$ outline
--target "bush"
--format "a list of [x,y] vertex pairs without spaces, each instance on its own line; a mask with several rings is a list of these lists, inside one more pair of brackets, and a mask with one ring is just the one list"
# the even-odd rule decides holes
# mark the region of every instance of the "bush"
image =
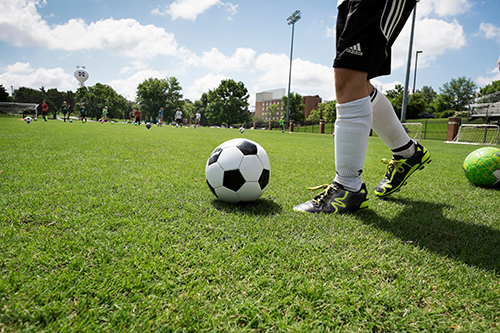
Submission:
[[454,115],[456,111],[452,110],[448,110],[446,111],[435,113],[436,118],[448,118]]

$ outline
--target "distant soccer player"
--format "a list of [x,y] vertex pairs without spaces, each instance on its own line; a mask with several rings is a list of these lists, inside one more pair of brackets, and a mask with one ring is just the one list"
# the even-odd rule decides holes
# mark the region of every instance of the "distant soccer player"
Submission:
[[108,106],[105,106],[102,111],[102,117],[101,124],[107,121]]
[[372,128],[392,151],[393,157],[391,161],[384,159],[384,163],[388,164],[385,176],[375,189],[375,196],[386,197],[399,190],[406,182],[409,176],[431,161],[429,152],[420,144],[411,140],[395,113],[389,100],[370,84],[370,79],[383,75],[389,75],[391,71],[391,48],[418,0],[338,0],[336,55],[334,62],[337,118],[335,125],[335,163],[336,175],[332,183],[315,188],[325,190],[311,200],[297,206],[293,210],[312,213],[329,213],[338,214],[360,210],[368,207],[367,189],[361,178],[368,144],[369,133]]
[[284,127],[285,129],[284,122],[284,117],[282,116],[279,122],[282,132],[283,134],[284,132]]
[[82,123],[86,123],[87,122],[86,113],[84,102],[80,102],[80,116]]
[[63,119],[65,123],[66,121],[66,115],[68,115],[68,121],[69,119],[69,111],[70,105],[68,105],[66,101],[63,101],[63,103],[59,111],[63,113]]
[[163,107],[161,107],[158,114],[157,122],[157,126],[162,126],[163,116],[163,109],[164,111]]
[[48,110],[49,109],[48,105],[47,105],[45,100],[43,100],[42,105],[42,113],[44,121],[47,122],[47,118]]
[[175,121],[177,125],[178,126],[182,126],[183,122],[182,117],[183,114],[180,108],[177,108],[177,110],[175,116]]
[[195,128],[199,128],[200,126],[201,118],[201,114],[199,110],[198,109],[195,115]]
[[141,121],[141,114],[139,110],[139,108],[136,108],[136,109],[134,113],[135,119],[135,123],[138,125],[140,125]]

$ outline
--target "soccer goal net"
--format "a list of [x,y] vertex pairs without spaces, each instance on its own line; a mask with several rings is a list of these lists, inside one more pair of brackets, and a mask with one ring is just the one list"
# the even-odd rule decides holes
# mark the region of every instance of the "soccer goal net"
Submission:
[[23,117],[23,118],[29,115],[33,115],[36,119],[37,117],[37,108],[39,104],[31,103],[22,103],[4,102],[0,102],[0,113],[2,113],[12,115],[19,115]]
[[422,137],[422,123],[402,123],[403,126],[409,137],[414,140],[420,141]]
[[479,125],[475,124],[462,124],[459,128],[458,132],[455,138],[449,143],[457,143],[479,145],[497,145],[498,143],[500,128],[498,125],[490,124],[483,124]]

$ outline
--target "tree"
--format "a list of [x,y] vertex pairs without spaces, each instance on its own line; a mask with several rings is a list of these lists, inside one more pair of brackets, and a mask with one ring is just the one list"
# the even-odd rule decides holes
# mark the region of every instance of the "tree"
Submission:
[[447,111],[445,110],[463,111],[467,110],[468,106],[473,102],[476,95],[475,92],[478,86],[473,81],[464,77],[460,77],[457,79],[452,79],[449,83],[445,83],[441,89],[440,87],[440,92],[433,104],[436,111]]
[[187,100],[182,101],[182,105],[181,108],[183,112],[183,117],[189,120],[188,121],[188,122],[193,120],[196,112],[195,109],[194,103],[192,103],[189,99],[185,99]]
[[174,77],[165,79],[151,78],[147,79],[138,85],[137,92],[137,101],[140,106],[142,114],[147,118],[157,116],[159,110],[162,106],[164,109],[164,119],[173,119],[176,109],[182,106],[183,102],[181,101],[182,95],[180,92],[182,89],[179,84],[178,80]]
[[307,119],[308,121],[319,122],[320,119],[324,119],[327,122],[334,122],[336,119],[336,101],[331,101],[324,103],[320,103],[317,110],[313,109],[311,113]]
[[102,116],[102,109],[106,106],[108,106],[108,118],[124,118],[129,107],[126,99],[109,86],[97,82],[95,85],[90,87],[84,86],[78,88],[76,95],[76,101],[85,102],[85,106],[88,117],[98,119]]
[[42,96],[41,91],[26,87],[20,87],[14,91],[13,100],[18,103],[41,103],[42,101]]
[[202,124],[206,123],[206,112],[208,105],[208,95],[207,93],[203,93],[200,99],[194,102],[195,112],[198,111],[200,111],[201,117],[201,122]]
[[409,119],[418,119],[420,114],[425,112],[427,108],[427,101],[423,93],[419,91],[416,92],[410,96],[410,101],[407,106],[406,114],[406,118]]
[[493,81],[492,83],[487,85],[479,90],[478,96],[480,97],[486,95],[487,95],[500,91],[500,80],[496,80],[498,81]]
[[437,95],[433,88],[428,86],[424,86],[421,91],[422,94],[428,104],[432,103],[436,97]]
[[249,99],[248,91],[242,82],[236,82],[231,79],[226,80],[222,80],[218,88],[214,90],[209,90],[208,95],[208,105],[206,109],[206,117],[210,124],[225,124],[230,125],[242,123],[247,121],[250,115],[248,108],[248,97]]
[[481,89],[480,90],[477,97],[481,97],[485,96],[486,97],[480,99],[477,103],[495,103],[499,101],[500,101],[500,80],[496,80],[498,81],[493,81],[491,84],[487,85]]
[[269,106],[266,113],[268,117],[268,120],[272,120],[276,118],[278,114],[278,108],[279,108],[277,104],[273,104]]
[[168,84],[166,104],[164,108],[164,114],[168,115],[171,118],[166,118],[168,119],[173,118],[177,109],[178,108],[184,106],[184,101],[182,101],[183,95],[181,94],[182,88],[176,77],[170,77],[166,79]]
[[9,95],[6,89],[3,85],[0,84],[0,102],[11,102],[12,100],[12,99]]
[[[303,114],[305,105],[303,104],[303,100],[302,96],[297,93],[290,93],[290,99],[289,112],[290,112],[289,116],[289,120],[291,120],[295,122],[299,122],[304,120],[305,119],[304,112]],[[288,100],[287,96],[283,96],[282,101],[282,105],[287,105]]]

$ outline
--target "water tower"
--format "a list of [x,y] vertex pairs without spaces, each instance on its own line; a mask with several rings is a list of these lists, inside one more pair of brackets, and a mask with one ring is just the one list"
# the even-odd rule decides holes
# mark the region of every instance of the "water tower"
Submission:
[[79,85],[80,87],[84,86],[84,82],[89,78],[89,73],[86,71],[85,66],[77,66],[77,68],[75,72],[74,73],[75,78],[79,81]]

